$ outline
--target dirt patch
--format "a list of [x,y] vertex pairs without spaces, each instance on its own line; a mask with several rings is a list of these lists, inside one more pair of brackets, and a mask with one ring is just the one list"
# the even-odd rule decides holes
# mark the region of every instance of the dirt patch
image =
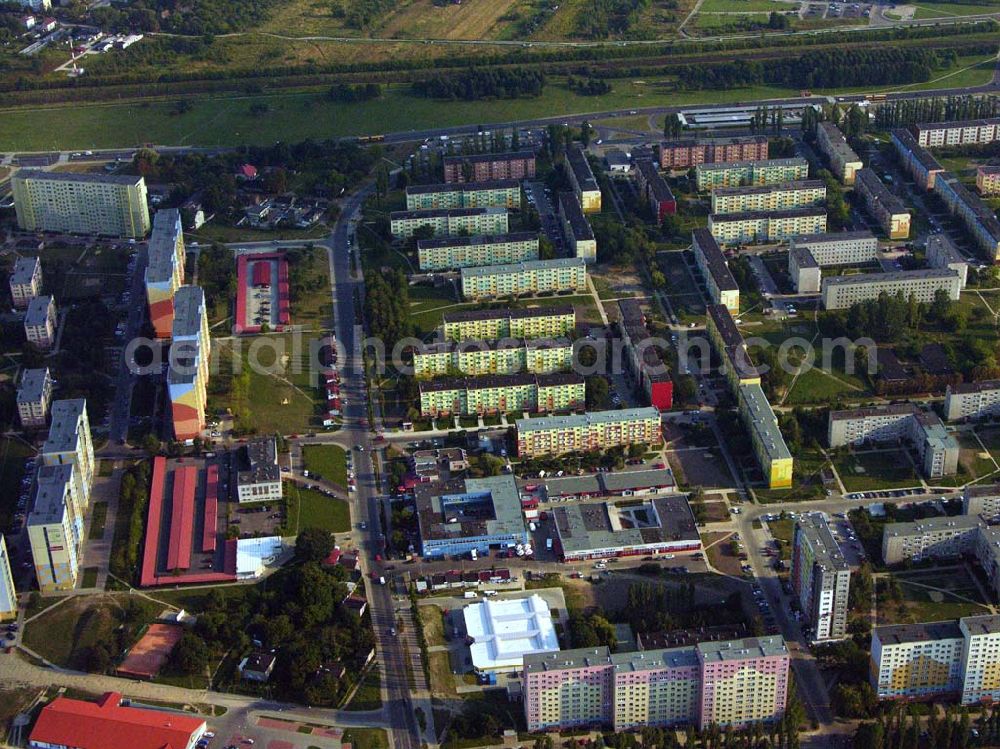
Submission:
[[667,456],[672,468],[676,471],[679,465],[680,473],[688,485],[710,488],[723,488],[732,487],[734,482],[719,449],[689,448],[685,449],[667,451]]

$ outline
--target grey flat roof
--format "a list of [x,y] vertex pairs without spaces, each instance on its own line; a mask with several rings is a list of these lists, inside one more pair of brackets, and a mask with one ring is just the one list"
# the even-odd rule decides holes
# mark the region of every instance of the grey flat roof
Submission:
[[196,337],[201,329],[201,312],[205,301],[203,289],[199,286],[186,285],[179,287],[175,294],[173,329],[172,334],[174,338],[180,338]]
[[575,315],[575,309],[570,305],[564,306],[539,306],[515,309],[505,308],[486,310],[468,310],[443,314],[443,323],[455,323],[468,321],[501,319],[505,318],[516,319],[523,319],[562,316]]
[[990,496],[1000,496],[1000,482],[996,483],[968,485],[964,488],[964,495],[971,497]]
[[540,235],[536,232],[517,232],[508,234],[488,235],[454,236],[417,240],[417,249],[432,249],[448,247],[463,247],[533,241],[537,242]]
[[904,203],[884,185],[877,175],[874,170],[866,167],[856,172],[856,190],[860,185],[867,189],[875,199],[882,203],[891,214],[910,213]]
[[715,188],[712,195],[724,196],[750,194],[768,194],[778,192],[799,191],[825,188],[825,184],[822,180],[809,179],[805,180],[797,180],[780,183],[764,185],[757,185]]
[[36,489],[33,508],[28,518],[28,525],[40,525],[61,522],[66,511],[66,504],[64,500],[66,484],[71,480],[73,468],[71,464],[47,465],[39,468],[36,475]]
[[280,480],[280,471],[277,461],[276,441],[274,437],[264,437],[250,440],[238,450],[238,463],[237,482],[239,486],[245,486],[266,483],[272,483]]
[[984,380],[975,382],[965,382],[950,386],[951,393],[964,394],[1000,390],[1000,380]]
[[516,373],[504,375],[488,375],[468,378],[456,377],[437,378],[433,380],[419,382],[418,386],[419,392],[436,392],[456,390],[479,390],[495,388],[531,385],[538,387],[548,387],[563,384],[584,384],[584,378],[580,375],[573,373],[534,374],[530,373]]
[[732,162],[726,162],[704,163],[696,165],[696,171],[720,171],[739,168],[766,168],[772,166],[801,166],[808,165],[808,161],[802,157],[792,157],[787,158],[760,160],[752,160]]
[[699,643],[696,648],[704,662],[736,661],[775,656],[780,656],[788,654],[784,639],[779,635],[774,636],[756,637],[730,641],[716,641]]
[[47,438],[42,448],[42,453],[75,451],[78,442],[77,425],[79,419],[86,409],[86,400],[81,398],[52,401],[51,410],[51,423]]
[[36,169],[27,169],[23,168],[14,173],[13,179],[26,179],[78,183],[89,183],[127,185],[135,185],[144,181],[144,177],[132,175],[113,175],[98,173],[48,172]]
[[612,654],[610,659],[615,671],[637,672],[655,669],[692,667],[697,667],[699,662],[695,646],[619,653]]
[[635,162],[636,169],[641,173],[649,188],[653,193],[653,197],[658,201],[671,201],[675,199],[674,196],[667,183],[659,172],[656,165],[652,159],[640,159]]
[[541,270],[585,267],[585,262],[583,258],[571,257],[573,258],[559,258],[548,260],[522,261],[524,262],[489,266],[463,268],[461,272],[462,276],[486,276],[519,273]]
[[912,127],[916,130],[929,130],[952,129],[987,126],[993,126],[1000,125],[1000,118],[984,118],[979,119],[951,121],[915,123]]
[[443,161],[444,164],[450,164],[466,162],[475,163],[505,161],[528,159],[535,159],[535,152],[525,150],[511,152],[483,154],[446,156]]
[[464,192],[470,192],[503,189],[519,188],[520,182],[514,178],[505,180],[495,180],[479,182],[457,183],[444,183],[421,185],[407,185],[406,190],[406,195]]
[[874,631],[883,645],[895,645],[914,642],[923,642],[947,639],[962,639],[962,634],[957,620],[894,625],[876,627]]
[[741,136],[709,138],[680,139],[664,141],[660,143],[660,148],[688,147],[699,145],[722,145],[735,144],[758,143],[766,142],[768,140],[766,136],[754,135],[752,136]]
[[932,279],[954,277],[958,277],[958,271],[949,268],[939,269],[924,268],[916,270],[904,271],[896,271],[884,273],[867,273],[824,277],[822,281],[823,286],[843,286],[876,284],[888,282],[903,282],[924,279]]
[[526,348],[531,349],[562,348],[570,348],[573,344],[569,338],[563,337],[553,338],[523,339],[515,338],[505,338],[497,340],[481,340],[447,341],[436,343],[422,344],[415,353],[425,355],[458,352],[472,352],[492,350],[506,350]]
[[675,484],[672,472],[668,469],[650,469],[646,470],[626,471],[617,471],[598,474],[605,489],[610,492],[632,490],[656,487],[667,487]]
[[507,209],[500,207],[477,207],[471,208],[434,209],[407,211],[393,211],[390,215],[390,221],[409,219],[455,217],[507,213]]
[[40,258],[34,255],[29,257],[20,257],[16,260],[15,265],[10,278],[10,283],[17,285],[22,285],[29,284],[32,280],[35,269],[40,263]]
[[899,146],[901,146],[911,153],[924,169],[930,172],[939,171],[943,171],[943,167],[930,152],[923,148],[909,130],[905,128],[898,128],[891,131],[893,138],[897,141]]
[[49,371],[47,367],[41,368],[30,368],[23,371],[16,398],[18,403],[34,403],[41,400],[44,390],[44,385],[49,376]]
[[799,268],[818,268],[820,267],[813,254],[808,247],[804,247],[795,245],[790,248],[790,255],[794,257],[796,263]]
[[567,554],[584,553],[594,549],[601,550],[676,542],[695,542],[700,540],[694,517],[684,494],[655,495],[635,505],[633,501],[583,502],[553,508],[552,513],[562,548]]
[[176,259],[175,248],[177,240],[183,235],[180,212],[176,209],[160,210],[155,215],[148,247],[148,263],[145,273],[145,279],[147,283],[158,283],[166,281],[172,277]]
[[949,172],[939,175],[938,179],[943,179],[961,202],[972,211],[977,219],[990,233],[994,239],[1000,240],[1000,223],[997,219],[996,215],[989,207],[985,205],[979,197],[970,191],[952,174]]
[[701,249],[703,257],[717,287],[722,291],[738,290],[738,286],[729,268],[724,255],[716,239],[707,228],[698,228],[692,232],[692,241]]
[[543,653],[531,653],[523,655],[524,670],[525,674],[538,673],[560,670],[586,668],[597,665],[610,663],[611,652],[607,646],[594,647]]
[[584,214],[575,194],[569,191],[559,192],[559,207],[561,216],[569,223],[575,241],[585,241],[594,239],[594,235],[591,227]]
[[818,215],[827,216],[825,208],[819,207],[806,207],[793,209],[774,211],[751,211],[721,214],[710,214],[710,221],[714,224],[747,220],[792,218]]
[[929,235],[925,243],[928,255],[933,250],[944,255],[945,262],[949,264],[956,263],[968,263],[948,236],[944,232]]
[[829,412],[829,419],[832,421],[845,420],[881,416],[914,414],[919,410],[914,404],[908,402],[879,406],[872,406],[853,409],[847,409]]
[[31,299],[27,308],[24,321],[26,325],[36,326],[45,324],[47,318],[49,306],[53,301],[52,297],[48,295],[35,297]]
[[971,635],[986,635],[1000,632],[1000,616],[996,615],[979,615],[975,616],[964,617],[959,620],[969,631]]
[[849,145],[846,140],[842,132],[837,125],[829,121],[824,121],[819,123],[819,127],[827,133],[831,147],[840,157],[846,161],[860,161],[857,155]]
[[[523,534],[525,530],[518,489],[512,474],[503,474],[498,476],[420,483],[413,488],[421,538],[425,540],[447,540],[511,534]],[[480,511],[483,502],[477,502],[476,512],[466,515],[461,512],[461,505],[445,507],[442,503],[442,498],[456,495],[489,496],[489,511],[485,514]]]
[[740,388],[740,394],[747,402],[750,415],[750,428],[756,432],[761,442],[772,460],[788,459],[792,457],[778,425],[775,414],[760,385],[756,384],[742,384]]
[[573,172],[577,182],[583,191],[594,191],[600,189],[583,149],[581,146],[571,146],[566,153],[568,163]]
[[982,521],[976,515],[958,515],[927,518],[910,522],[887,523],[884,527],[884,535],[896,537],[901,536],[914,536],[951,528],[958,529],[969,529],[977,527]]
[[756,376],[758,372],[746,346],[744,338],[738,329],[731,314],[726,306],[712,304],[707,307],[708,314],[722,340],[728,365],[738,369],[740,377],[751,377]]
[[572,428],[594,424],[605,424],[631,420],[660,419],[660,413],[658,409],[652,406],[616,410],[589,412],[582,414],[544,417],[529,419],[516,419],[516,427],[519,432],[525,432],[564,428]]
[[797,523],[797,527],[802,536],[807,539],[813,551],[814,563],[824,568],[838,571],[849,570],[849,566],[838,543],[834,537],[826,519],[821,513],[808,513],[801,516]]

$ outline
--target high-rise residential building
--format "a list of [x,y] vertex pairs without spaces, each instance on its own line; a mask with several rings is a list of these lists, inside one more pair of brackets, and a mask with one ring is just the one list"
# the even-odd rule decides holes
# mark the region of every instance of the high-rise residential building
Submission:
[[584,213],[601,212],[601,191],[586,155],[585,151],[581,145],[573,145],[568,148],[566,153],[567,173],[575,195]]
[[10,178],[19,228],[29,231],[46,231],[87,234],[128,238],[142,238],[149,232],[150,224],[145,181],[141,176],[59,172],[48,172],[32,169],[20,169]]
[[770,212],[748,212],[725,214],[710,214],[708,220],[708,229],[721,245],[757,243],[775,243],[787,240],[799,235],[825,232],[827,225],[827,215],[824,208],[809,207]]
[[485,299],[525,294],[552,294],[567,291],[584,291],[587,287],[586,261],[582,258],[574,257],[549,260],[529,261],[513,264],[468,268],[461,269],[461,287],[463,297],[470,300]]
[[774,212],[822,205],[826,199],[826,184],[821,180],[802,180],[794,182],[757,186],[743,186],[714,189],[711,194],[711,212],[716,215],[753,212]]
[[518,151],[514,152],[461,156],[447,156],[443,160],[444,183],[474,183],[501,180],[518,180],[529,179],[535,177],[536,161],[535,154],[531,151]]
[[849,588],[851,572],[843,553],[828,524],[826,517],[821,513],[809,513],[801,516],[796,524],[793,543],[791,575],[792,587],[813,629],[812,640],[817,641],[840,639],[846,636]]
[[91,489],[95,473],[95,460],[93,443],[85,399],[68,399],[54,401],[51,406],[51,422],[47,438],[40,451],[41,463],[46,466],[72,465],[73,496],[78,497],[79,505],[75,514],[82,516],[90,502]]
[[14,308],[25,309],[32,299],[40,295],[42,290],[42,271],[40,258],[36,256],[21,257],[16,260],[15,265],[9,280],[9,285]]
[[661,169],[688,169],[704,163],[722,163],[726,162],[767,160],[769,144],[767,136],[747,136],[743,137],[669,141],[661,143],[658,149]]
[[568,191],[559,193],[558,202],[558,214],[561,221],[564,236],[574,257],[581,258],[588,264],[595,263],[597,258],[597,245],[595,236],[576,195]]
[[69,465],[41,466],[38,472],[34,505],[27,519],[28,535],[39,591],[48,592],[74,589],[78,578],[83,532],[82,516],[74,512],[78,502],[73,499],[73,467]]
[[38,296],[30,300],[25,315],[23,323],[26,340],[43,350],[51,349],[55,342],[57,312],[54,298],[50,296]]
[[985,380],[976,382],[962,383],[947,386],[944,404],[945,421],[972,420],[991,418],[1000,414],[1000,380]]
[[165,339],[171,336],[174,314],[174,296],[184,280],[185,249],[180,211],[174,209],[158,211],[154,217],[153,228],[148,247],[148,262],[145,272],[145,287],[150,319],[157,338]]
[[932,148],[946,146],[973,145],[988,144],[1000,139],[1000,118],[928,123],[917,123],[910,126],[910,130],[921,147]]
[[506,208],[472,208],[440,209],[415,211],[393,211],[390,215],[390,232],[395,240],[411,238],[415,231],[422,229],[430,231],[432,236],[474,235],[490,235],[505,234],[509,232],[508,212]]
[[992,196],[1000,193],[1000,167],[985,165],[981,165],[977,167],[976,178],[976,187],[980,194],[986,196]]
[[171,403],[171,415],[174,433],[177,440],[182,441],[192,440],[204,430],[211,341],[209,335],[206,304],[203,290],[197,286],[181,286],[176,293],[169,367],[167,375],[168,390]]
[[611,668],[609,648],[603,646],[547,653],[529,654],[524,657],[524,706],[528,731],[565,730],[581,727],[610,725],[613,718],[613,686],[610,677]]
[[585,405],[585,382],[583,376],[573,373],[539,374],[523,374],[496,375],[474,378],[447,378],[419,383],[420,412],[423,417],[429,417],[482,415],[529,411],[537,413],[561,412],[583,409]]
[[518,232],[509,234],[447,237],[417,241],[418,262],[420,269],[433,271],[467,267],[485,266],[523,262],[539,259],[539,235],[534,232]]
[[910,233],[910,213],[902,201],[883,184],[873,169],[863,168],[856,172],[855,191],[866,205],[868,211],[890,239],[907,239]]
[[904,168],[923,190],[928,191],[935,187],[937,177],[945,171],[942,165],[934,158],[932,154],[919,145],[911,133],[906,128],[898,128],[891,131],[891,141]]
[[696,647],[680,647],[658,650],[610,654],[613,703],[612,728],[618,732],[650,726],[666,727],[695,723],[699,714],[701,694],[701,668]]
[[507,337],[528,339],[561,337],[572,334],[575,329],[575,309],[571,306],[560,306],[546,307],[540,306],[517,309],[472,310],[444,314],[442,320],[442,338],[447,341],[484,340],[493,340]]
[[995,212],[974,193],[970,191],[950,172],[943,172],[937,176],[934,185],[934,192],[944,203],[951,214],[959,220],[981,250],[995,263],[1000,255],[1000,225]]
[[16,620],[18,607],[16,590],[13,577],[13,570],[4,535],[0,533],[0,621]]
[[939,291],[945,291],[950,300],[957,301],[960,295],[963,280],[958,272],[949,268],[939,269],[924,269],[883,273],[863,273],[824,277],[821,283],[822,302],[824,309],[831,310],[846,309],[859,302],[877,299],[883,293],[893,296],[901,293],[906,298],[913,298],[920,303],[932,303]]
[[546,455],[556,456],[573,452],[585,452],[635,444],[655,445],[662,443],[662,434],[659,409],[652,407],[637,408],[592,412],[577,415],[544,417],[531,419],[517,419],[516,424],[518,455],[527,458]]
[[705,281],[713,304],[725,306],[732,314],[739,314],[739,288],[729,268],[725,257],[718,243],[709,230],[700,227],[692,232],[692,247],[696,263]]
[[518,210],[521,206],[521,184],[516,178],[486,182],[419,185],[410,185],[406,187],[406,210],[411,211],[440,209],[498,207]]
[[711,725],[741,727],[758,722],[775,722],[783,717],[787,698],[790,658],[782,636],[768,636],[731,641],[703,642],[696,646],[702,677],[698,727],[704,729]]
[[959,621],[959,626],[963,636],[962,669],[963,675],[960,700],[962,705],[985,704],[995,704],[1000,697],[1000,617],[994,615],[962,617]]
[[832,174],[845,185],[854,185],[856,172],[862,168],[863,164],[858,156],[848,144],[842,133],[834,122],[825,121],[818,124],[816,134],[816,142],[819,149],[828,159]]
[[699,192],[721,187],[736,187],[746,185],[766,185],[806,179],[810,170],[807,159],[800,157],[780,159],[703,164],[696,165],[696,187]]
[[573,344],[568,338],[538,339],[522,339],[505,338],[497,341],[472,340],[459,342],[448,341],[432,344],[423,344],[413,351],[413,373],[415,377],[501,375],[522,372],[545,374],[566,371],[573,365]]
[[962,658],[965,639],[957,620],[938,622],[886,626],[873,628],[871,647],[871,680],[878,699],[927,699],[960,694],[962,681]]
[[666,216],[675,214],[677,208],[676,199],[665,180],[659,172],[655,163],[650,159],[636,159],[634,174],[639,192],[648,205],[657,223],[661,223]]
[[16,397],[19,420],[24,428],[36,428],[45,426],[51,400],[53,381],[47,367],[23,370]]

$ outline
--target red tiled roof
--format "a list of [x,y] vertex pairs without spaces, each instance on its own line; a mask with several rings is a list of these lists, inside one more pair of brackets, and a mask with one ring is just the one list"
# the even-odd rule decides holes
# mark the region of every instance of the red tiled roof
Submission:
[[204,719],[169,712],[120,706],[121,697],[120,693],[108,692],[97,703],[59,697],[42,709],[30,736],[31,742],[69,746],[81,749],[183,749],[190,744],[192,735],[205,729]]

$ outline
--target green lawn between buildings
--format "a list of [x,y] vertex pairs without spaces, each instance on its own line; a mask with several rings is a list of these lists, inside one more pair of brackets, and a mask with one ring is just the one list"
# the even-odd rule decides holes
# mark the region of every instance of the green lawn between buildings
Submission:
[[323,479],[346,489],[347,482],[346,451],[338,445],[304,445],[303,450],[303,458],[306,469],[312,474],[317,474]]
[[349,531],[351,526],[349,505],[346,501],[311,489],[302,488],[288,481],[285,486],[285,495],[287,503],[287,535],[296,535],[304,528],[319,528],[334,533],[341,533]]

